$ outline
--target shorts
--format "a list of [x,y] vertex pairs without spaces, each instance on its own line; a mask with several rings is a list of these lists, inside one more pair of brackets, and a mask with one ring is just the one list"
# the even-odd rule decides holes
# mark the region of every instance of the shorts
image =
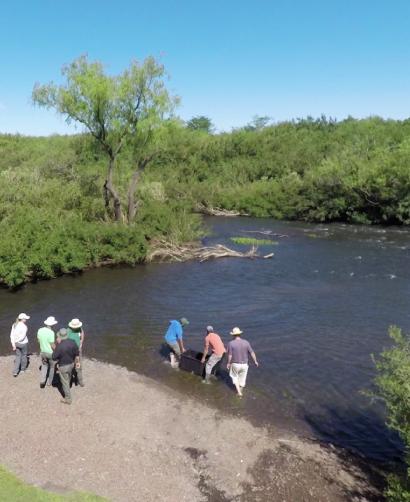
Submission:
[[246,381],[249,365],[245,363],[231,363],[230,370],[229,374],[231,378],[234,385],[239,384],[239,386],[244,387],[245,387],[246,383]]
[[171,343],[167,342],[167,344],[169,347],[172,353],[173,353],[179,358],[181,354],[181,350],[179,344],[177,343]]

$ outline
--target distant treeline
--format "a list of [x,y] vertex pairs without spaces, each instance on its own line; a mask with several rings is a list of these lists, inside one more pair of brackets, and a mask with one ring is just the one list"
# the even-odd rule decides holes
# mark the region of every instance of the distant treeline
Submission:
[[[103,194],[106,160],[90,135],[58,136],[39,138],[8,135],[0,135],[0,281],[12,288],[28,280],[51,277],[104,263],[137,263],[144,260],[147,249],[155,239],[164,237],[175,242],[190,240],[200,236],[200,219],[195,212],[199,205],[239,211],[250,215],[311,221],[340,221],[358,223],[410,224],[410,120],[397,121],[374,118],[336,122],[325,118],[313,119],[309,118],[265,127],[249,127],[217,135],[174,122],[155,143],[155,154],[138,179],[135,217],[126,224],[115,222],[107,214]],[[135,161],[134,152],[125,146],[114,174],[114,180],[120,196],[126,200]]]
[[257,130],[244,129],[221,135],[189,135],[185,130],[175,137],[168,160],[151,172],[150,177],[163,180],[167,193],[187,197],[194,203],[201,202],[206,205],[238,210],[256,216],[270,216],[274,218],[323,222],[338,221],[357,223],[410,224],[410,120],[398,121],[371,118],[364,120],[347,119],[341,122],[323,119],[308,119],[282,123]]

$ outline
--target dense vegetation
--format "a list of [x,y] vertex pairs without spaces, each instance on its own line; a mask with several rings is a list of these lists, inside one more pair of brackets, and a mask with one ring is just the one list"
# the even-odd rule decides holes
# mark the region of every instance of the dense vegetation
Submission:
[[407,471],[404,476],[390,475],[388,481],[388,488],[386,494],[389,500],[396,502],[401,502],[410,501],[410,456],[409,452],[410,444],[410,338],[405,336],[399,328],[395,327],[390,327],[389,333],[394,342],[393,347],[384,351],[376,362],[377,374],[376,383],[378,390],[378,395],[382,398],[386,405],[387,411],[388,425],[399,433],[406,447],[406,453]]
[[[86,136],[38,138],[27,138],[16,136],[0,136],[0,278],[6,285],[14,287],[28,280],[53,277],[62,273],[74,272],[103,263],[125,263],[130,265],[143,261],[146,254],[147,245],[155,236],[164,235],[176,242],[190,240],[197,236],[200,225],[199,215],[190,214],[190,207],[183,201],[165,201],[163,192],[154,184],[147,183],[141,186],[140,211],[131,225],[113,222],[107,215],[102,194],[104,176],[100,168],[103,161],[96,152],[92,141]],[[118,184],[122,181],[118,174]]]
[[[155,140],[155,156],[143,172],[136,188],[137,200],[135,216],[128,224],[114,221],[104,202],[103,189],[106,172],[106,156],[90,134],[36,138],[6,135],[0,137],[0,278],[8,286],[17,286],[28,279],[45,278],[106,262],[134,264],[144,260],[148,245],[159,236],[178,242],[194,239],[200,234],[200,219],[194,213],[199,205],[240,211],[251,215],[311,221],[342,221],[360,223],[410,224],[410,121],[396,121],[373,118],[362,120],[348,119],[338,123],[322,118],[301,120],[262,127],[248,127],[228,133],[213,135],[201,129],[193,129],[173,119]],[[121,200],[126,200],[130,182],[135,171],[135,144],[124,145],[112,179]]]
[[[166,167],[166,186],[168,192],[182,193],[193,202],[201,202],[205,205],[237,210],[256,216],[315,221],[342,221],[360,223],[406,224],[410,223],[410,121],[387,121],[377,118],[358,121],[349,119],[339,123],[323,118],[283,123],[254,130],[247,128],[230,133],[211,136],[204,134],[189,135],[183,130],[173,139],[172,154],[160,167]],[[152,173],[160,177],[160,170]]]

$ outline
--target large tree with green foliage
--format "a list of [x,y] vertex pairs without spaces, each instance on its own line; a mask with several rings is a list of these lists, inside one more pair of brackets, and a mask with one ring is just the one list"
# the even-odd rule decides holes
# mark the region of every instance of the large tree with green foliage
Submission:
[[[35,104],[50,109],[54,109],[65,117],[68,122],[80,123],[90,132],[107,157],[108,165],[104,188],[105,203],[108,211],[112,203],[115,221],[132,218],[135,214],[135,203],[134,198],[136,183],[140,173],[155,154],[153,151],[144,155],[163,121],[172,111],[178,99],[168,93],[164,83],[165,73],[164,67],[150,56],[141,63],[133,61],[128,68],[118,75],[112,76],[105,73],[103,65],[99,62],[89,62],[86,56],[82,56],[62,68],[62,73],[65,78],[65,84],[57,85],[52,82],[45,85],[36,84],[33,90],[32,97]],[[123,211],[123,204],[118,188],[114,185],[113,176],[118,156],[127,144],[131,144],[133,149],[137,154],[134,174],[131,178],[128,194],[128,209],[126,218]]]
[[210,134],[214,131],[214,126],[210,118],[202,115],[200,116],[196,116],[191,118],[187,123],[187,128],[191,130],[200,131]]

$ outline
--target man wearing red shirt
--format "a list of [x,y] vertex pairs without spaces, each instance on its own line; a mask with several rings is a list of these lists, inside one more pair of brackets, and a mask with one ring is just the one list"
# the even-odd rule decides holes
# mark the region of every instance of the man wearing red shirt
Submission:
[[214,330],[212,326],[208,326],[206,329],[205,343],[203,355],[201,362],[204,363],[210,346],[212,353],[207,362],[205,370],[206,371],[205,378],[202,383],[210,384],[210,376],[213,368],[222,358],[225,354],[226,350],[222,341],[220,337]]

